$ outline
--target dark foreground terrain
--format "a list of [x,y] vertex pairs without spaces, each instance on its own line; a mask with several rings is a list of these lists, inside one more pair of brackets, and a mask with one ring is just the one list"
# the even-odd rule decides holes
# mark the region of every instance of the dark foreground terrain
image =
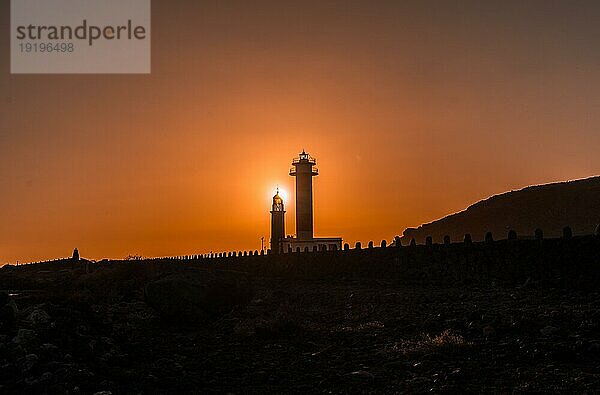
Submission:
[[0,393],[165,393],[366,392],[389,393],[460,392],[465,393],[600,392],[600,293],[527,280],[512,285],[466,281],[429,283],[403,281],[385,276],[357,280],[342,276],[281,276],[250,273],[243,268],[180,262],[120,262],[97,264],[61,262],[0,269],[0,289],[9,289],[10,297],[3,296],[0,344]]

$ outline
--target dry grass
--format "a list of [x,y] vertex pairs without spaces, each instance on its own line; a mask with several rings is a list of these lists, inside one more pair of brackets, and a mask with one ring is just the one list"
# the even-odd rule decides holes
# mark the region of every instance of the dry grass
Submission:
[[464,340],[464,337],[447,329],[437,335],[433,336],[429,334],[422,334],[420,338],[415,340],[404,340],[394,343],[391,351],[397,353],[402,353],[403,355],[412,356],[416,354],[429,354],[433,353],[438,354],[451,354],[466,348],[472,344]]

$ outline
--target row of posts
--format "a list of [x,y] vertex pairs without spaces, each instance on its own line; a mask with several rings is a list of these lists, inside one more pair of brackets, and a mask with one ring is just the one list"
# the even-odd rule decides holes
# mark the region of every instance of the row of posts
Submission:
[[[260,251],[256,250],[232,252],[212,253],[193,255],[177,256],[165,258],[175,260],[192,260],[222,258],[243,257],[271,255],[271,249]],[[333,245],[329,250],[325,244],[320,246],[314,245],[311,252],[328,251],[337,251],[337,245]],[[568,226],[563,228],[562,239],[571,239],[573,235],[572,229]],[[516,230],[509,230],[506,238],[510,241],[517,240],[518,236]],[[534,238],[537,240],[543,240],[544,236],[543,230],[539,228],[534,231]],[[483,240],[487,243],[492,243],[494,240],[492,232],[487,232]],[[400,236],[395,236],[393,246],[396,247],[402,247]],[[472,238],[468,232],[463,239],[464,244],[472,244]],[[433,246],[433,240],[431,236],[425,237],[425,246]],[[446,247],[451,244],[450,236],[447,235],[443,237],[443,243]],[[48,263],[65,260],[71,260],[68,258],[62,258],[53,260],[34,263]],[[600,238],[600,223],[595,228],[594,235]],[[409,244],[410,247],[418,245],[415,238],[412,238]],[[387,240],[382,240],[380,244],[380,248],[387,248]],[[362,246],[361,242],[356,242],[355,246],[355,250],[361,250]],[[346,242],[343,246],[344,251],[350,250],[350,245]],[[374,248],[374,242],[369,240],[368,248]],[[309,247],[305,247],[303,252],[310,252]],[[301,249],[297,247],[295,252],[300,253]],[[290,246],[288,253],[294,252]],[[164,258],[155,258],[158,259],[166,259]]]
[[[214,253],[173,257],[170,259],[189,260],[223,258],[258,256],[263,256],[266,250],[255,251],[247,251]],[[311,252],[328,251],[338,251],[337,245],[332,245],[330,249],[325,245],[314,245]],[[574,236],[571,227],[563,227],[562,239],[570,239]],[[543,229],[537,228],[534,233],[534,238],[540,241],[544,239]],[[509,230],[507,236],[507,240],[514,241],[518,239],[517,231],[513,230]],[[487,232],[484,238],[484,242],[491,244],[494,240],[492,232]],[[463,244],[469,244],[473,243],[471,234],[467,233],[463,239]],[[400,236],[396,236],[394,240],[393,247],[397,248],[402,247]],[[433,237],[428,235],[425,239],[425,246],[433,246]],[[443,236],[443,245],[448,246],[452,243],[449,235]],[[595,227],[594,235],[600,238],[600,224]],[[295,251],[290,246],[287,252],[292,253],[294,252],[299,253],[303,251],[298,246]],[[380,244],[380,248],[388,248],[387,240],[382,240]],[[362,250],[362,242],[356,242],[354,250]],[[413,247],[417,245],[415,238],[412,238],[408,246]],[[343,246],[344,251],[350,250],[350,245],[346,242]],[[368,248],[371,249],[375,247],[373,241],[369,241]],[[310,252],[309,247],[305,247],[303,252]],[[270,249],[266,251],[267,256],[271,254]]]

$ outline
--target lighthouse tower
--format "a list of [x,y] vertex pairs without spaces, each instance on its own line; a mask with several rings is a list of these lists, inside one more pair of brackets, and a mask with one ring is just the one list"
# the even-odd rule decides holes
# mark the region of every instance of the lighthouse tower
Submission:
[[270,212],[271,214],[271,238],[270,242],[271,248],[272,253],[278,254],[283,252],[282,247],[282,242],[285,238],[285,212],[283,200],[279,195],[279,191],[277,188],[277,192],[273,198],[272,208]]
[[342,250],[342,237],[314,237],[313,230],[313,194],[312,177],[319,174],[316,164],[316,160],[303,150],[297,158],[293,159],[289,175],[296,178],[296,236],[285,236],[285,211],[283,201],[278,190],[274,197],[271,212],[271,252],[275,254],[286,253],[295,253],[317,251],[327,251]]
[[293,159],[292,166],[289,173],[290,176],[296,177],[296,236],[299,241],[309,241],[313,240],[313,200],[312,177],[319,175],[316,166],[316,160],[303,150],[300,154],[298,158]]

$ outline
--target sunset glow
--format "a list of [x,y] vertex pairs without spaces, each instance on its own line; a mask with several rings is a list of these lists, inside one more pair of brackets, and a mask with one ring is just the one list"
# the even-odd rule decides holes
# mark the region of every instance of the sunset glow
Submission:
[[276,191],[278,195],[282,198],[284,204],[287,204],[288,202],[288,195],[286,191],[282,188],[276,188]]
[[[148,75],[9,75],[8,59],[2,58],[0,117],[0,264],[41,260],[70,255],[75,246],[86,259],[119,258],[132,254],[163,256],[260,248],[260,237],[269,238],[269,206],[278,185],[288,213],[294,213],[294,179],[287,174],[292,160],[304,148],[316,159],[320,174],[314,178],[314,223],[316,236],[341,236],[347,243],[389,240],[406,229],[460,210],[481,198],[528,185],[590,176],[600,171],[599,58],[596,42],[600,27],[590,12],[561,2],[512,2],[499,12],[493,2],[472,2],[458,7],[452,2],[383,2],[377,8],[366,3],[295,2],[175,2],[152,1],[152,73]],[[9,2],[0,4],[2,27],[9,24]],[[293,233],[294,215],[287,215],[286,230]],[[2,53],[8,53],[9,39],[0,42]]]

